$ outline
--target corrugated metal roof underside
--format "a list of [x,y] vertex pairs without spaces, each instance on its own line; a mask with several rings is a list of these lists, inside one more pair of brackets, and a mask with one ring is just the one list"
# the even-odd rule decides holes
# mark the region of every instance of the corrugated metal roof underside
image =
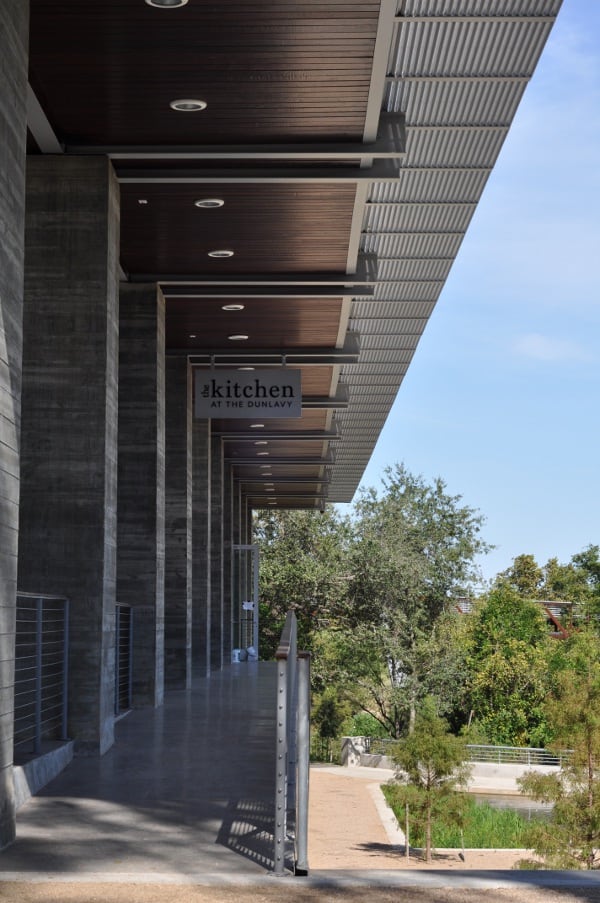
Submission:
[[[361,250],[378,256],[378,278],[374,297],[353,300],[349,329],[361,334],[360,362],[342,367],[341,379],[349,387],[350,405],[335,418],[344,438],[337,446],[328,500],[351,501],[451,267],[525,89],[534,70],[562,0],[398,0],[397,19],[390,50],[382,111],[403,113],[406,118],[407,150],[396,182],[370,183],[362,227]],[[398,436],[398,456],[402,455],[402,437]]]

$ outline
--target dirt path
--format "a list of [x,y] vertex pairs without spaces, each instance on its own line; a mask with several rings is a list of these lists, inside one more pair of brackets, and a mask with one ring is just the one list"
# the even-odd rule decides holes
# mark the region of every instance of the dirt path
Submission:
[[345,776],[341,769],[316,767],[312,769],[310,777],[309,842],[309,864],[311,869],[455,869],[459,870],[486,869],[512,869],[515,863],[524,856],[524,852],[515,850],[465,850],[464,861],[458,852],[437,853],[434,862],[427,864],[414,856],[407,860],[402,849],[403,838],[387,832],[382,821],[386,814],[376,807],[379,782],[373,780],[372,769],[364,778],[357,776]]

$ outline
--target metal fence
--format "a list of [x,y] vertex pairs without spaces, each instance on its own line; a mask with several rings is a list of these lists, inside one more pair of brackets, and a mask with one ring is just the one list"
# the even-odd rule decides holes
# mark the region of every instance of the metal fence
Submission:
[[308,792],[310,749],[310,654],[303,652],[297,653],[297,626],[295,614],[291,610],[287,614],[284,628],[276,654],[277,669],[275,818],[274,847],[274,874],[279,876],[286,874],[286,843],[289,831],[294,836],[293,868],[296,874],[308,874],[307,844],[308,834]]
[[133,646],[133,611],[131,606],[118,603],[116,608],[115,655],[115,715],[119,715],[131,708],[132,696],[132,668]]
[[21,752],[39,754],[43,740],[67,740],[68,618],[68,601],[65,597],[46,596],[18,593],[16,611],[14,744],[15,752]]
[[[543,765],[560,766],[571,756],[569,751],[554,753],[542,748],[536,748],[501,746],[468,744],[467,748],[469,761],[476,762],[502,764],[524,764],[530,766]],[[365,753],[391,756],[393,747],[397,741],[390,739],[369,738],[365,737],[364,742]]]

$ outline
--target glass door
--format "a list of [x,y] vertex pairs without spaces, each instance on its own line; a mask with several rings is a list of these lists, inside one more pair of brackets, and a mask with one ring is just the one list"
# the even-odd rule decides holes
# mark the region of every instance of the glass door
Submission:
[[233,554],[233,566],[232,570],[233,578],[232,596],[233,608],[233,654],[234,660],[258,660],[258,636],[259,622],[258,599],[259,559],[258,545],[234,545],[232,550]]

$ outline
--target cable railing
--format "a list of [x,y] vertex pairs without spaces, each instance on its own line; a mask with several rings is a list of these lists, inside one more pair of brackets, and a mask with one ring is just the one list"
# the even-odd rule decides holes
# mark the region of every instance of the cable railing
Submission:
[[68,600],[64,597],[18,593],[16,611],[14,745],[15,752],[40,754],[43,740],[67,740],[68,624]]
[[293,611],[289,610],[276,654],[277,671],[276,729],[275,829],[274,834],[274,874],[281,876],[286,873],[286,842],[289,834],[294,837],[293,868],[295,874],[304,875],[308,873],[307,843],[308,837],[308,798],[310,743],[310,653],[297,651],[297,621]]
[[[521,764],[531,766],[561,766],[571,755],[570,751],[553,752],[543,748],[500,746],[476,744],[467,744],[468,759],[473,762],[504,764]],[[392,755],[393,747],[397,741],[386,738],[374,738],[364,737],[363,742],[364,752],[373,755]]]

